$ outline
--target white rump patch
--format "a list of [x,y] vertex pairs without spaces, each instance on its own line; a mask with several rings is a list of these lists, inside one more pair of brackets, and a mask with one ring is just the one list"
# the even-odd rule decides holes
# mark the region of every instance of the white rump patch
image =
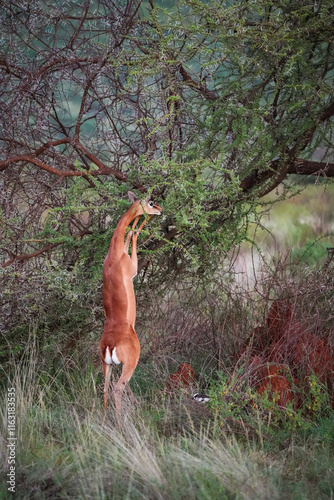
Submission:
[[109,348],[107,345],[106,352],[104,362],[109,365],[112,364],[112,357],[111,357]]
[[116,354],[116,346],[113,350],[112,355],[112,360],[116,365],[117,363],[117,365],[121,363],[118,358]]
[[113,363],[117,364],[117,365],[121,363],[117,357],[116,352],[116,346],[113,350],[111,355],[110,352],[108,345],[106,351],[104,362],[109,365]]

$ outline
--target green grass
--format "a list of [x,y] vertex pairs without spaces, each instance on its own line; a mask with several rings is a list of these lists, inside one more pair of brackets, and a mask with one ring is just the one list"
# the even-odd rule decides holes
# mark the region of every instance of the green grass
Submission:
[[271,193],[262,199],[264,204],[274,202],[268,214],[262,218],[262,229],[257,225],[249,230],[249,236],[254,239],[263,251],[268,251],[271,255],[274,252],[287,252],[290,248],[297,249],[309,245],[311,243],[321,239],[322,247],[319,252],[318,258],[326,257],[326,247],[333,246],[334,240],[333,234],[334,230],[333,205],[334,184],[327,184],[322,187],[315,185],[297,186],[295,195],[288,199],[283,199],[275,202],[278,193]]
[[[222,427],[216,411],[193,402],[187,394],[170,400],[154,393],[142,394],[135,377],[132,385],[137,397],[136,403],[125,400],[124,423],[122,430],[116,428],[114,410],[111,402],[106,415],[103,410],[102,395],[96,385],[98,370],[83,363],[81,367],[68,362],[52,377],[38,363],[39,356],[35,348],[30,348],[23,361],[15,367],[9,377],[8,384],[16,389],[16,498],[21,499],[207,499],[306,499],[310,498],[325,499],[333,497],[334,477],[333,419],[322,420],[309,429],[279,434],[276,441],[266,441],[266,421],[254,416],[253,424],[259,431],[248,435],[228,425]],[[2,389],[1,424],[1,463],[6,474],[7,415],[6,410],[7,385]],[[3,481],[0,491],[0,498],[13,498]],[[141,373],[137,380],[143,384]]]

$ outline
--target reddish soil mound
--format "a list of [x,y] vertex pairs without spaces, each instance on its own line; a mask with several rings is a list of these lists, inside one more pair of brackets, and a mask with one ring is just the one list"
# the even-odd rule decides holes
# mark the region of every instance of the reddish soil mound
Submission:
[[287,402],[294,400],[298,406],[298,398],[293,398],[293,391],[286,376],[288,371],[294,378],[294,384],[298,387],[307,387],[306,383],[311,373],[315,373],[323,383],[327,385],[330,393],[334,394],[334,355],[328,341],[313,333],[306,333],[311,329],[310,324],[303,324],[296,319],[293,308],[289,302],[284,300],[275,300],[269,309],[266,321],[266,326],[259,327],[254,330],[251,336],[238,353],[238,360],[247,361],[250,375],[250,384],[256,387],[258,392],[262,395],[266,390],[273,400],[275,392],[279,397],[278,405],[285,406]]
[[303,333],[300,337],[296,345],[294,352],[294,365],[303,370],[307,375],[313,372],[319,377],[320,381],[326,384],[330,387],[333,383],[334,371],[334,357],[330,345],[325,340],[320,338],[316,335],[307,333]]
[[291,305],[288,301],[280,300],[275,300],[271,306],[268,312],[267,319],[267,325],[269,337],[271,342],[277,341],[281,338],[284,333],[291,328],[292,324],[293,310]]
[[286,367],[283,365],[273,364],[271,365],[267,365],[259,368],[257,375],[259,376],[260,380],[260,384],[257,388],[257,392],[261,395],[265,392],[267,392],[271,400],[277,402],[280,406],[285,407],[288,402],[294,400],[294,396],[289,383],[287,379],[284,374],[286,373]]
[[174,391],[172,390],[188,387],[193,383],[195,377],[195,373],[193,369],[190,364],[186,363],[182,363],[179,367],[177,371],[169,377],[166,383],[166,390],[169,391]]

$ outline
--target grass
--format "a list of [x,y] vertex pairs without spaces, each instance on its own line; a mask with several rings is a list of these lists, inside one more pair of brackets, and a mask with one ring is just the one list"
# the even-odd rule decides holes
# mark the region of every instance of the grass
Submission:
[[[257,432],[249,435],[228,425],[222,427],[216,411],[192,401],[188,395],[181,394],[173,400],[159,396],[154,392],[142,394],[134,376],[133,387],[137,395],[137,404],[126,401],[123,429],[116,429],[114,410],[111,403],[106,416],[103,411],[102,396],[96,387],[97,369],[87,365],[65,364],[53,377],[45,372],[36,347],[30,344],[25,356],[9,375],[8,384],[16,389],[16,498],[21,499],[213,499],[322,499],[333,498],[334,477],[333,419],[322,420],[307,430],[296,430],[288,436],[281,428],[274,443],[266,438],[266,420],[255,414],[253,424]],[[7,386],[2,389],[1,424],[1,461],[5,474],[7,465],[7,414],[6,410]],[[13,498],[4,481],[0,490],[0,499]]]
[[[322,237],[323,245],[332,246],[334,241],[333,237],[334,223],[332,213],[334,186],[333,184],[327,184],[322,187],[315,185],[307,185],[303,189],[299,185],[296,195],[288,199],[283,199],[274,203],[270,209],[268,215],[263,217],[261,229],[257,228],[255,239],[262,249],[271,253],[274,251],[281,252],[285,252],[292,248],[297,248],[316,240]],[[264,203],[274,201],[277,197],[277,193],[271,193],[262,199]]]

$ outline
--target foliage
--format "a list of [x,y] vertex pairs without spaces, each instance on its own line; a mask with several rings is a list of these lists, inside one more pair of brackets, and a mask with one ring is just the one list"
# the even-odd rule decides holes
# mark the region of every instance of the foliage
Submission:
[[[149,227],[141,244],[141,278],[156,290],[198,275],[212,278],[229,249],[234,248],[246,237],[249,224],[260,219],[256,212],[260,196],[276,187],[289,172],[309,172],[316,157],[317,161],[312,172],[320,170],[331,177],[333,95],[332,78],[333,63],[332,30],[333,8],[328,0],[315,4],[285,0],[273,5],[265,1],[229,2],[202,2],[198,0],[179,0],[166,9],[164,2],[151,2],[98,0],[86,3],[1,1],[1,134],[0,138],[1,200],[1,245],[4,330],[37,317],[43,320],[51,302],[67,301],[69,310],[76,301],[93,308],[100,281],[101,263],[117,221],[126,208],[125,194],[128,189],[153,192],[164,209],[164,216]],[[13,298],[23,306],[19,311]]]
[[281,404],[281,394],[267,390],[261,395],[249,382],[250,375],[241,370],[233,378],[223,373],[218,373],[218,379],[211,385],[209,393],[210,399],[210,406],[215,412],[219,427],[219,432],[224,433],[231,427],[247,436],[256,437],[262,441],[265,434],[267,441],[266,448],[279,446],[279,442],[295,432],[307,435],[318,434],[332,446],[334,442],[330,429],[332,429],[334,421],[334,413],[331,404],[331,397],[326,386],[313,374],[309,378],[309,386],[307,391],[303,390],[292,384],[295,400],[301,401],[298,406],[292,402],[288,402],[286,406]]

